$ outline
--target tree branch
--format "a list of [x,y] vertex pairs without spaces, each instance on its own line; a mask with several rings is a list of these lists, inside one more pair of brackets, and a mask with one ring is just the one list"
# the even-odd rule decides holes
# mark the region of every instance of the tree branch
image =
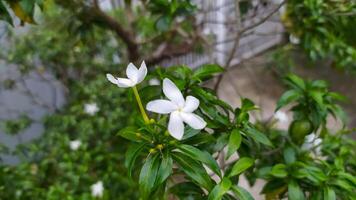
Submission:
[[257,22],[257,23],[252,24],[240,30],[240,34],[242,34],[247,31],[252,29],[264,23],[265,22],[273,15],[277,12],[278,12],[281,7],[286,3],[286,0],[285,0],[282,2],[274,9],[268,14]]

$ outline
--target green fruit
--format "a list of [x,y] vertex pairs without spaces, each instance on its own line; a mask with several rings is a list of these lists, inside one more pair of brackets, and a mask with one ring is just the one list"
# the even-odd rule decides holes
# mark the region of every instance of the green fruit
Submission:
[[313,131],[313,126],[311,122],[307,119],[304,119],[300,120],[294,120],[290,126],[289,128],[289,132],[290,136],[294,142],[298,144],[302,144],[304,141],[305,136],[309,134]]

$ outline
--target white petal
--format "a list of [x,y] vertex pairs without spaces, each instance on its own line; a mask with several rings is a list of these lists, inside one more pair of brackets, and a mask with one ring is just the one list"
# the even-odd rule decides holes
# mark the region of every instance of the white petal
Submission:
[[149,111],[162,114],[167,114],[172,112],[178,109],[176,105],[170,101],[166,100],[153,100],[155,101],[151,101],[146,105],[146,109]]
[[184,132],[184,125],[182,120],[178,112],[172,112],[170,115],[169,123],[168,126],[168,130],[171,136],[179,140],[181,140],[183,136]]
[[141,64],[141,65],[138,71],[138,76],[137,83],[139,83],[143,81],[147,74],[147,68],[145,63],[144,60]]
[[135,84],[132,80],[124,78],[117,78],[117,84],[119,87],[128,88],[126,87],[131,87],[135,86]]
[[206,122],[199,116],[193,113],[190,113],[180,112],[180,115],[185,123],[186,123],[191,127],[194,129],[202,129],[206,126]]
[[183,110],[184,112],[188,112],[189,113],[194,111],[199,107],[199,103],[200,103],[198,99],[192,96],[187,96],[186,99],[185,104]]
[[126,70],[127,77],[135,83],[137,83],[138,77],[138,70],[133,63],[129,63],[129,64]]
[[110,74],[106,74],[106,77],[111,83],[116,84],[117,84],[118,81],[117,80],[114,76]]
[[163,92],[168,99],[169,99],[178,105],[179,107],[183,107],[185,102],[183,96],[181,92],[178,88],[172,81],[167,78],[166,77],[163,81]]

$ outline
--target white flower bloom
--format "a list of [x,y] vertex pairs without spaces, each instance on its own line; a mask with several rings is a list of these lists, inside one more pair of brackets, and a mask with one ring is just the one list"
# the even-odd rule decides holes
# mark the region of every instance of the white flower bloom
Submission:
[[321,155],[321,146],[318,146],[322,143],[322,139],[317,137],[318,136],[314,133],[310,133],[312,134],[307,135],[305,138],[304,144],[302,145],[302,149],[307,150],[309,150],[314,147],[317,146],[315,149],[315,151],[317,155]]
[[163,100],[163,99],[151,101],[147,104],[146,109],[153,112],[163,114],[170,114],[170,117],[168,126],[168,130],[171,135],[178,140],[182,139],[184,132],[184,123],[188,124],[188,125],[194,129],[202,129],[206,127],[206,122],[199,116],[193,113],[199,106],[199,100],[192,96],[188,96],[184,99],[183,95],[176,85],[170,80],[166,78],[163,81],[163,92],[169,100]]
[[99,110],[99,108],[96,103],[89,103],[91,104],[86,104],[84,105],[84,109],[85,113],[88,113],[86,114],[92,115],[96,114]]
[[99,197],[99,198],[103,196],[104,188],[102,181],[99,181],[97,182],[91,186],[91,193],[93,197]]
[[145,62],[143,61],[139,69],[137,69],[135,65],[131,63],[130,62],[126,70],[126,74],[128,78],[116,78],[112,75],[110,74],[106,74],[107,79],[112,83],[118,85],[116,86],[125,88],[132,87],[133,87],[143,81],[145,77],[147,74],[147,68]]
[[300,39],[292,34],[290,34],[289,39],[289,40],[291,43],[296,45],[300,43]]
[[79,140],[74,140],[69,142],[71,143],[69,145],[71,150],[75,151],[75,150],[79,149],[79,148],[81,145],[81,141]]
[[274,115],[274,118],[283,123],[287,123],[289,120],[288,116],[285,112],[281,111],[277,111]]
[[158,79],[154,78],[153,78],[149,80],[149,85],[160,85],[160,81]]

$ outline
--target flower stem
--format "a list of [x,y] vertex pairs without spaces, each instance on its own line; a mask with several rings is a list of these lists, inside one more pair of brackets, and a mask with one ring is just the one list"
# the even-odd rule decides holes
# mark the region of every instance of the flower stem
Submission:
[[142,104],[141,98],[140,97],[136,86],[135,86],[133,87],[132,87],[135,97],[139,107],[141,113],[144,120],[146,124],[149,124],[149,119]]

